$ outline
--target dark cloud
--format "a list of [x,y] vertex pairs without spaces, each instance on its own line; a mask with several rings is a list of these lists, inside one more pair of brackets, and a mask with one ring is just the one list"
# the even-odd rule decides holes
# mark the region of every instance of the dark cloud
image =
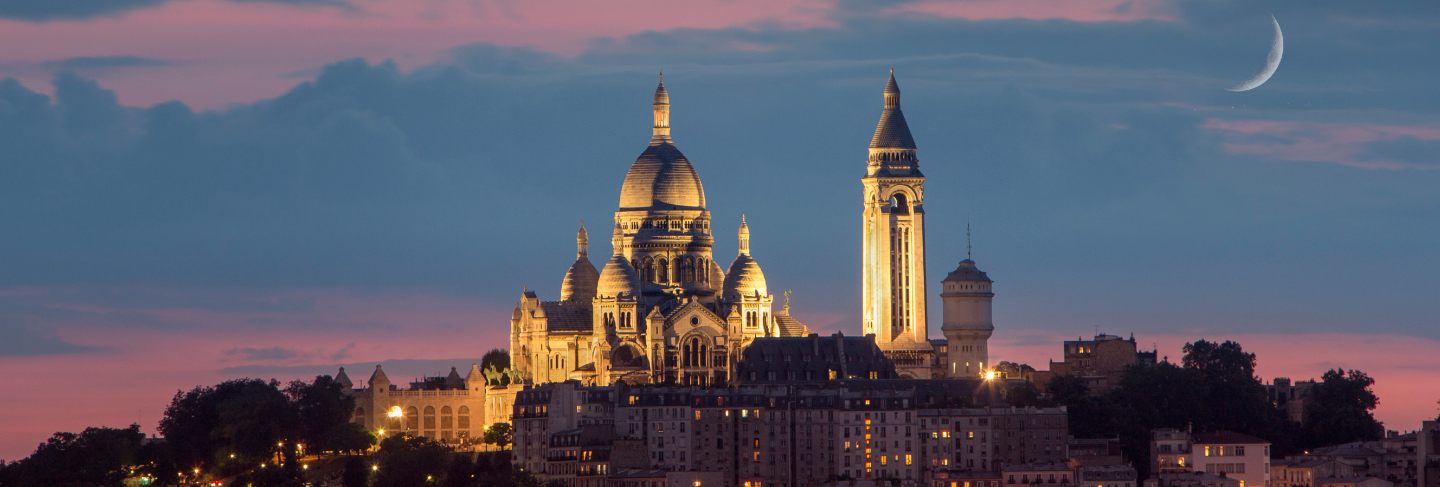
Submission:
[[118,55],[114,56],[92,56],[74,57],[45,63],[47,67],[57,70],[72,70],[94,72],[127,68],[168,66],[173,65],[171,61],[140,56],[128,55]]
[[57,337],[53,333],[30,326],[0,323],[0,331],[6,339],[0,341],[0,357],[26,357],[69,354],[91,352],[99,350],[98,348],[74,344]]
[[[654,32],[602,43],[572,59],[485,44],[455,48],[446,61],[405,72],[390,63],[336,62],[277,98],[205,113],[175,102],[148,107],[123,106],[101,85],[82,75],[58,75],[53,99],[9,80],[0,81],[0,142],[10,156],[0,162],[0,216],[21,238],[0,239],[0,254],[12,256],[0,286],[153,283],[225,288],[422,288],[491,303],[508,302],[525,285],[552,297],[572,254],[575,221],[608,222],[625,170],[648,139],[649,97],[657,68],[664,67],[673,97],[675,136],[706,182],[721,257],[733,250],[732,232],[740,211],[749,213],[755,251],[774,287],[795,289],[797,306],[850,316],[858,290],[858,185],[887,67],[896,67],[926,174],[931,275],[943,275],[962,256],[965,223],[976,226],[976,256],[1004,286],[1006,320],[1068,328],[1112,321],[1118,330],[1183,316],[1220,329],[1267,322],[1333,329],[1361,320],[1407,329],[1428,311],[1419,304],[1440,285],[1408,270],[1440,242],[1440,232],[1416,219],[1434,209],[1434,175],[1371,171],[1321,164],[1300,166],[1226,151],[1223,135],[1204,127],[1207,118],[1314,118],[1427,122],[1440,101],[1420,76],[1398,75],[1386,59],[1415,54],[1415,43],[1384,45],[1384,29],[1297,17],[1282,72],[1261,90],[1237,96],[1222,89],[1248,73],[1269,32],[1244,20],[1226,23],[1196,14],[1179,23],[974,22],[937,18],[847,18],[839,28],[795,30],[765,28]],[[1364,289],[1326,285],[1333,262],[1342,256]],[[1378,235],[1396,228],[1418,229],[1410,239],[1328,238],[1335,234]],[[1334,187],[1361,188],[1388,196],[1379,200]],[[1194,289],[1212,290],[1199,306]],[[592,256],[609,251],[598,237]]]
[[66,0],[62,1],[46,0],[6,0],[0,3],[0,18],[34,21],[71,20],[117,15],[128,11],[159,5],[169,0]]

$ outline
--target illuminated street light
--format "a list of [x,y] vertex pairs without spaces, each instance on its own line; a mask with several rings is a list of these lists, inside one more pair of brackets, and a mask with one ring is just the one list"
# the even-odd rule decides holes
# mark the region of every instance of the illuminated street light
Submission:
[[983,375],[985,381],[993,381],[997,376],[996,370],[991,369],[985,371]]
[[387,412],[387,417],[392,418],[403,418],[404,414],[401,408],[397,405],[391,407]]

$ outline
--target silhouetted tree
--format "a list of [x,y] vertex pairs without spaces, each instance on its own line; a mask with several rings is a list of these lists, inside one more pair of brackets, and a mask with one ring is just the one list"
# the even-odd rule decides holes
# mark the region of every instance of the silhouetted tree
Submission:
[[31,456],[0,468],[0,485],[76,487],[107,486],[120,486],[129,474],[129,467],[141,463],[143,435],[136,424],[126,429],[89,427],[79,434],[64,432],[56,433],[44,443],[40,444]]
[[1362,371],[1335,369],[1324,373],[1321,381],[1315,385],[1305,405],[1304,427],[1308,448],[1356,441],[1375,440],[1383,436],[1383,427],[1373,416],[1372,412],[1378,404],[1378,398],[1370,389],[1375,381]]
[[405,435],[396,435],[384,439],[380,444],[380,450],[376,457],[380,466],[375,478],[374,487],[408,487],[420,485],[428,485],[433,482],[443,482],[450,460],[451,453],[449,449],[440,444],[425,438]]
[[354,397],[344,392],[343,387],[329,375],[316,376],[314,382],[293,381],[284,390],[294,409],[297,421],[296,439],[303,442],[311,451],[352,451],[368,449],[374,442],[374,438],[360,426],[351,421],[355,407]]
[[[159,425],[160,432],[164,435],[176,461],[181,465],[205,467],[216,464],[253,466],[270,459],[278,443],[294,437],[296,416],[285,394],[280,391],[278,382],[255,379],[240,379],[220,383],[212,387],[197,387],[187,392],[177,392]],[[229,461],[229,454],[235,454],[235,461]]]
[[363,457],[353,456],[346,460],[343,469],[341,481],[343,487],[367,487],[368,485],[371,469]]

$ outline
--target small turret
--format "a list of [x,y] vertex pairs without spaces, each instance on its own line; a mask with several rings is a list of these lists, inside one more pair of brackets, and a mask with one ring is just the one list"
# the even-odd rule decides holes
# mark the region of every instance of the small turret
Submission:
[[467,388],[473,392],[481,390],[489,383],[477,363],[472,362],[471,366],[465,378]]
[[445,379],[445,389],[464,389],[466,385],[464,379],[460,376],[456,367],[452,366],[451,370]]
[[341,386],[343,392],[350,392],[353,388],[353,383],[347,374],[344,367],[340,367],[339,370],[334,379],[337,384]]
[[659,75],[659,82],[654,95],[653,105],[654,123],[652,131],[652,136],[651,145],[658,145],[671,143],[669,114],[670,108],[670,97],[664,83],[663,71]]
[[382,369],[381,365],[377,364],[374,371],[368,381],[368,384],[371,390],[376,393],[381,393],[381,391],[388,391],[391,383],[387,376]]

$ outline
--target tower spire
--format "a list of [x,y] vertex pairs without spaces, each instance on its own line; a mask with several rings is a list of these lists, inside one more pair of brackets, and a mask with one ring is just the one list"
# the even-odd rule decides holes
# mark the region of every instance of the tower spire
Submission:
[[750,239],[750,234],[745,216],[742,212],[741,221],[738,232],[739,255],[749,255],[750,251],[749,245]]
[[973,260],[972,251],[973,250],[971,232],[971,224],[967,221],[966,230],[967,260]]
[[899,176],[918,175],[918,159],[916,155],[916,145],[901,108],[901,93],[892,68],[883,93],[884,103],[882,112],[869,147],[868,169],[867,173],[872,175],[883,172]]
[[670,110],[670,100],[667,88],[664,83],[663,70],[659,74],[659,81],[653,99],[653,112],[654,122],[652,133],[651,145],[659,145],[671,142],[669,114]]
[[583,218],[580,222],[579,230],[577,232],[577,258],[584,258],[588,256],[588,233],[583,223]]

